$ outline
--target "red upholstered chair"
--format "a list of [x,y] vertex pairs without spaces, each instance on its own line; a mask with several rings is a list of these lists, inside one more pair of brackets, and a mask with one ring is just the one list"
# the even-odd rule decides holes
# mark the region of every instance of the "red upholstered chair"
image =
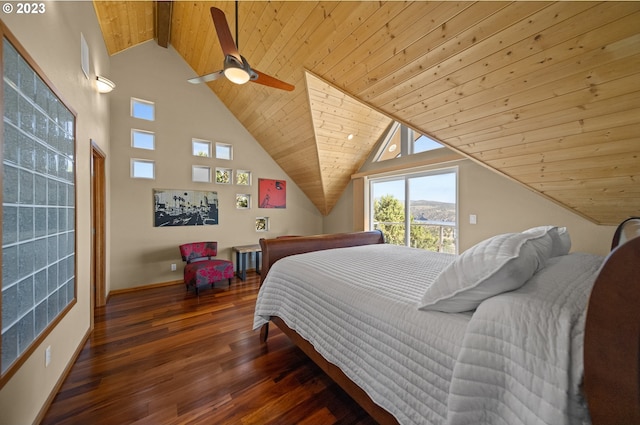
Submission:
[[182,258],[186,263],[184,270],[184,280],[187,290],[192,286],[195,290],[198,295],[198,287],[204,284],[210,284],[212,288],[215,282],[228,279],[229,286],[234,275],[234,267],[232,261],[212,258],[217,255],[217,242],[197,242],[184,244],[179,247]]

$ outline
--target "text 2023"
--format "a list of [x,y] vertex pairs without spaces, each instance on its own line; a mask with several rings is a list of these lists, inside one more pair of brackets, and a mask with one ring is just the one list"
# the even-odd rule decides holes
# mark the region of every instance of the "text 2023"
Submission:
[[16,14],[41,14],[46,12],[46,8],[45,3],[37,3],[34,2],[30,3],[16,3]]

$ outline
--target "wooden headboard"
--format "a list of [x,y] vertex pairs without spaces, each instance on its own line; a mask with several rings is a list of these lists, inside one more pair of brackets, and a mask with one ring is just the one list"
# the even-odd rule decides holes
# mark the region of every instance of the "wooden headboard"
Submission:
[[299,237],[288,237],[272,239],[259,239],[262,253],[261,285],[272,264],[284,257],[291,255],[315,251],[337,248],[341,248],[364,245],[384,243],[384,236],[380,230],[369,231],[319,235]]
[[584,387],[593,425],[606,424],[640,424],[640,218],[636,217],[623,221],[615,232],[613,240],[613,249],[607,258],[596,280],[590,296],[585,327],[584,354]]

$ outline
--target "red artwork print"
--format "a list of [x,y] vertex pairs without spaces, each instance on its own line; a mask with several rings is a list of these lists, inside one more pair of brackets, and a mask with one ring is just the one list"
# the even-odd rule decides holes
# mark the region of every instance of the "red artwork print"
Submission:
[[286,208],[286,181],[282,180],[264,179],[259,179],[259,208]]

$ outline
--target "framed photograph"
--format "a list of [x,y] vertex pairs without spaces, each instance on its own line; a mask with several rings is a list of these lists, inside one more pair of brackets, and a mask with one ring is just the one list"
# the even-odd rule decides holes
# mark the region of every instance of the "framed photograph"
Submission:
[[269,218],[267,217],[257,217],[255,223],[255,227],[257,232],[265,232],[269,230]]
[[232,171],[231,169],[223,168],[216,168],[216,183],[221,184],[231,184],[232,180]]
[[236,208],[239,209],[250,209],[251,205],[251,195],[249,194],[237,194],[236,197]]
[[218,199],[217,192],[205,191],[181,190],[169,190],[153,189],[154,205],[154,227],[179,226],[214,225],[218,225]]
[[235,184],[238,185],[243,185],[250,186],[251,184],[251,171],[245,170],[236,170],[236,177]]
[[258,188],[259,208],[286,208],[286,180],[259,179]]

